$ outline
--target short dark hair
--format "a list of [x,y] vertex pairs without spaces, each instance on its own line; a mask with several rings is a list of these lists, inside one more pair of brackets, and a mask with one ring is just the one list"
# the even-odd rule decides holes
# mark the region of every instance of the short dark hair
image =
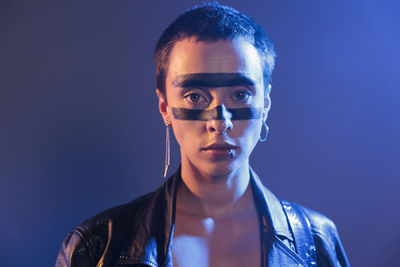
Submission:
[[170,53],[175,43],[186,38],[194,38],[198,41],[207,41],[212,42],[220,40],[232,40],[238,38],[242,38],[253,45],[257,50],[261,59],[262,63],[264,82],[266,90],[270,82],[276,56],[273,45],[265,31],[252,19],[246,15],[231,7],[222,5],[216,2],[206,3],[199,6],[195,6],[185,12],[176,19],[171,24],[162,34],[156,45],[154,55],[154,59],[156,66],[156,87],[165,95],[165,85]]

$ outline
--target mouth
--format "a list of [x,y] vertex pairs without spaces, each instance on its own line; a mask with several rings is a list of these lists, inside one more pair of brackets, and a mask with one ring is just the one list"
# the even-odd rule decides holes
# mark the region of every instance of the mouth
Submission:
[[238,147],[230,144],[228,143],[214,143],[202,149],[204,151],[213,159],[221,160],[234,158],[236,155],[236,151]]
[[213,149],[217,150],[232,149],[236,148],[237,147],[228,143],[214,143],[202,149],[207,150]]

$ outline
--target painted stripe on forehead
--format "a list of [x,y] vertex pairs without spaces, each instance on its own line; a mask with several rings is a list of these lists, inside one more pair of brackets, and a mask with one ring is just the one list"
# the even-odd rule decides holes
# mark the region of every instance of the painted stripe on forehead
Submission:
[[217,120],[222,120],[226,119],[230,116],[230,120],[243,120],[258,119],[261,117],[262,109],[254,107],[243,108],[231,109],[225,109],[221,106],[218,106],[213,109],[209,110],[196,109],[176,108],[172,108],[172,112],[175,119],[182,120],[202,121]]
[[219,87],[242,86],[254,86],[255,82],[249,76],[244,73],[195,73],[191,74],[178,75],[175,80],[171,81],[173,86],[185,88],[192,87],[207,87],[205,88],[214,87]]

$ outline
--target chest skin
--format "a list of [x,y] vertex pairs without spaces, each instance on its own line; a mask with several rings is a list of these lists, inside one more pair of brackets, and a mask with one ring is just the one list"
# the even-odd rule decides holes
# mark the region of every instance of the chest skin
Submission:
[[175,221],[175,227],[172,245],[173,266],[182,267],[192,266],[201,267],[218,267],[261,266],[260,228],[256,211],[252,210],[232,217],[219,219],[208,218],[187,214],[177,211]]

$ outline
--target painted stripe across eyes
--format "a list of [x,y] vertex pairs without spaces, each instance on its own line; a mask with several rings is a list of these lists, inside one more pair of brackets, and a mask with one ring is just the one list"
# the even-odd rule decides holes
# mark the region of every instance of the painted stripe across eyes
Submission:
[[172,112],[175,119],[184,120],[200,121],[219,120],[223,120],[227,119],[234,120],[243,120],[258,119],[261,117],[262,109],[260,108],[252,107],[232,109],[227,109],[220,105],[210,110],[196,109],[176,108],[172,108]]

